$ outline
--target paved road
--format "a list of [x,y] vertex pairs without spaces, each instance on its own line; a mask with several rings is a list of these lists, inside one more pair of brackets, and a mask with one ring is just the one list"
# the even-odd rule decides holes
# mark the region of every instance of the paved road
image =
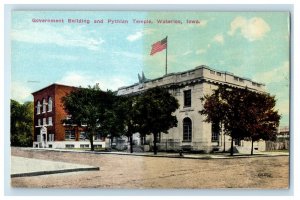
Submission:
[[159,189],[168,188],[214,188],[244,188],[277,189],[286,189],[289,185],[289,156],[254,156],[246,158],[235,157],[234,159],[198,158],[188,159],[164,157],[142,156],[107,154],[103,154],[71,152],[40,150],[28,150],[16,148],[12,148],[12,155],[45,160],[59,161],[64,162],[101,167],[100,171],[94,171],[78,173],[66,173],[59,175],[54,175],[12,178],[11,183],[12,187],[21,187],[64,188],[120,188],[124,189],[135,188],[155,188]]

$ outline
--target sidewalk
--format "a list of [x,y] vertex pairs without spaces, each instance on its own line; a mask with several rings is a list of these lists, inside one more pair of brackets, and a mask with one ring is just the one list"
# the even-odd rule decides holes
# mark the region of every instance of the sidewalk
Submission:
[[11,178],[17,177],[34,176],[51,174],[62,173],[70,172],[83,171],[100,170],[99,167],[94,167],[92,166],[75,164],[62,162],[49,161],[45,160],[28,158],[23,157],[11,156]]
[[234,153],[234,155],[230,157],[230,153],[226,152],[227,153],[213,153],[209,154],[201,153],[185,153],[181,156],[177,153],[158,152],[158,154],[154,156],[153,152],[135,152],[131,153],[127,152],[111,152],[95,151],[91,152],[90,150],[81,150],[65,149],[39,148],[41,149],[35,148],[29,148],[31,149],[26,148],[27,150],[46,151],[70,152],[75,153],[85,153],[96,154],[117,155],[135,156],[156,157],[176,158],[191,159],[227,159],[242,158],[263,157],[284,156],[289,156],[289,152],[255,152],[254,155],[238,153]]

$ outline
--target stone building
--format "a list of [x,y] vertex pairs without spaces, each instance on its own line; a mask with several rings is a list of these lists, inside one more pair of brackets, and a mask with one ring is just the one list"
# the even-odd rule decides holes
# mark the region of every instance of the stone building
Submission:
[[[160,150],[177,150],[182,149],[207,152],[216,151],[228,150],[230,147],[231,138],[223,133],[224,132],[218,133],[212,131],[212,124],[204,122],[205,117],[198,112],[204,107],[201,98],[205,95],[210,94],[220,85],[224,85],[230,87],[242,88],[246,87],[250,90],[261,92],[265,91],[265,84],[254,82],[246,78],[239,77],[231,73],[218,71],[202,65],[191,70],[177,73],[171,73],[155,79],[150,80],[139,76],[139,83],[117,89],[117,95],[132,95],[140,93],[150,88],[158,86],[167,88],[172,95],[178,100],[180,106],[174,114],[176,115],[178,122],[177,127],[171,128],[167,134],[163,133],[160,136],[158,145]],[[246,151],[250,152],[250,148],[251,142],[243,141],[235,141],[236,150],[240,152]],[[261,141],[254,144],[254,150],[265,150],[265,143]],[[148,136],[147,142],[151,147],[153,139],[151,136]]]
[[[76,124],[66,124],[62,121],[70,117],[66,112],[63,107],[62,101],[62,97],[77,89],[73,87],[57,84],[52,84],[31,94],[34,96],[34,138],[33,147],[40,148],[89,148],[90,144],[85,131],[83,128],[79,128]],[[105,147],[105,143],[99,135],[97,135],[94,142],[95,148],[100,147]]]

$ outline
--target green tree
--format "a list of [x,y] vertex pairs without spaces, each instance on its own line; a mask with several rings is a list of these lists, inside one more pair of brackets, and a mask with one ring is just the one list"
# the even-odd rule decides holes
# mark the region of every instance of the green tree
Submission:
[[275,109],[276,102],[275,97],[268,94],[264,94],[251,92],[252,93],[248,93],[247,100],[246,104],[248,108],[247,117],[246,115],[247,122],[246,127],[247,136],[251,141],[251,155],[253,155],[253,142],[258,141],[261,139],[266,140],[275,140],[276,138],[277,131],[279,124],[280,116]]
[[[250,91],[246,88],[242,89],[238,88],[228,88],[221,86],[213,92],[213,94],[204,96],[203,101],[205,101],[203,108],[200,113],[206,116],[205,122],[212,122],[220,121],[223,125],[225,134],[231,136],[231,146],[230,155],[233,155],[233,141],[242,139],[251,138],[252,141],[256,141],[260,139],[270,139],[273,137],[278,126],[280,117],[277,111],[273,111],[276,103],[275,98],[267,94],[254,92]],[[253,142],[252,147],[251,153],[253,153]]]
[[33,138],[33,115],[34,109],[33,102],[25,102],[24,104],[20,104],[20,103],[14,100],[11,100],[11,133],[10,137],[11,141],[11,146],[22,146],[27,147],[32,146]]
[[114,138],[118,138],[122,136],[125,130],[125,118],[126,114],[124,110],[124,107],[122,106],[124,102],[124,97],[116,96],[114,96],[112,109],[106,109],[106,110],[104,114],[104,120],[103,125],[101,129],[104,136],[108,136],[110,139],[111,144],[109,145],[111,146],[114,139]]
[[114,94],[110,91],[105,92],[100,90],[98,83],[95,86],[86,88],[79,88],[66,96],[62,98],[64,108],[72,117],[72,121],[79,126],[83,126],[81,125],[84,124],[84,128],[87,130],[88,136],[91,146],[91,151],[94,151],[94,137],[98,131],[106,131],[104,126],[106,114],[107,115],[109,110],[113,109],[112,108],[114,98]]
[[137,97],[137,100],[134,106],[135,111],[134,116],[135,121],[139,129],[144,133],[152,133],[154,138],[153,145],[154,143],[154,154],[157,154],[157,143],[158,135],[162,132],[167,133],[170,128],[177,126],[177,118],[173,114],[179,106],[177,99],[172,96],[167,90],[162,88],[157,87],[148,90],[144,92],[144,93]]
[[128,137],[129,142],[130,146],[130,153],[133,153],[133,134],[137,132],[139,132],[137,121],[137,113],[138,113],[136,105],[137,100],[137,96],[122,96],[124,97],[120,97],[120,101],[117,108],[119,116],[119,118],[121,118],[123,119],[124,131],[124,135]]

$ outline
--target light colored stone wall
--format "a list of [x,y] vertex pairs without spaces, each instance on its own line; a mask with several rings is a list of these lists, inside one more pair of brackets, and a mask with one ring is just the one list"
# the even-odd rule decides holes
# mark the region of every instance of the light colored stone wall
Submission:
[[[142,92],[148,89],[158,86],[162,86],[168,88],[170,93],[177,99],[180,106],[173,114],[177,117],[178,123],[177,127],[171,128],[167,134],[161,133],[161,143],[158,148],[165,149],[169,141],[169,144],[174,143],[174,150],[183,146],[191,146],[193,150],[209,152],[216,150],[223,151],[224,147],[224,137],[223,132],[219,138],[219,142],[212,142],[211,139],[212,135],[211,124],[204,122],[205,117],[198,112],[203,109],[203,102],[201,102],[201,98],[205,95],[209,95],[213,93],[213,90],[217,89],[219,84],[235,87],[247,87],[252,90],[259,91],[264,91],[265,88],[263,84],[257,83],[244,78],[238,77],[231,73],[218,71],[211,69],[206,66],[200,66],[188,71],[177,73],[173,73],[153,80],[149,80],[144,83],[135,84],[131,86],[120,88],[118,91],[118,95],[125,95]],[[183,119],[188,116],[192,122],[192,142],[183,142]],[[184,107],[184,91],[191,90],[191,107]],[[231,139],[229,136],[225,135],[225,148],[227,151],[230,147]],[[153,142],[153,136],[147,136],[147,140],[151,143]]]

